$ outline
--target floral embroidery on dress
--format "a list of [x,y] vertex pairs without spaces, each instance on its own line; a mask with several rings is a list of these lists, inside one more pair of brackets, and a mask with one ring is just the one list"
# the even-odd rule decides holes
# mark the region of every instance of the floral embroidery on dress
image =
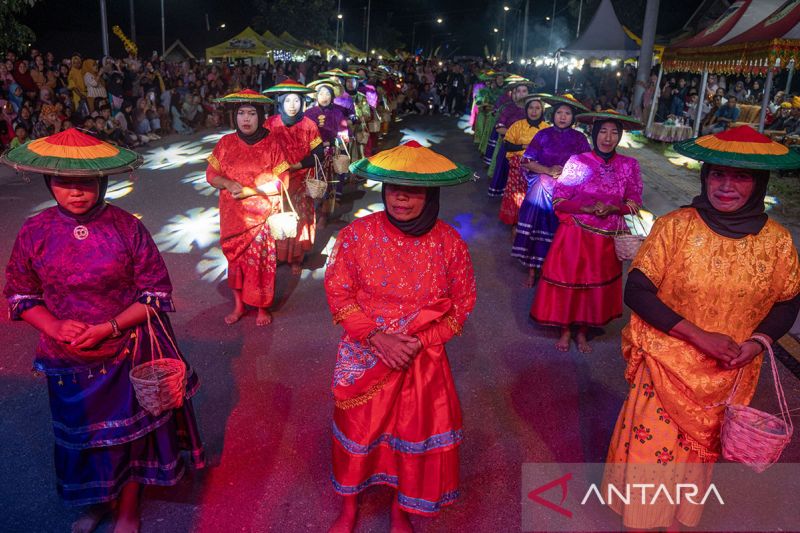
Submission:
[[658,464],[666,465],[674,460],[674,456],[673,452],[666,447],[664,447],[660,450],[655,452],[656,459]]
[[659,420],[665,422],[663,423],[669,424],[671,423],[671,419],[669,415],[663,407],[659,407],[656,411],[659,416]]
[[646,383],[642,385],[643,393],[642,393],[645,397],[649,398],[653,398],[655,395],[654,385],[651,383]]
[[339,346],[338,355],[334,371],[334,385],[344,386],[351,385],[358,379],[362,377],[366,371],[374,367],[378,360],[376,355],[372,351],[368,345],[355,341],[351,341],[341,340]]
[[634,436],[634,439],[638,440],[642,444],[646,443],[645,442],[654,439],[650,429],[643,424],[638,425],[640,426],[634,428],[633,432]]

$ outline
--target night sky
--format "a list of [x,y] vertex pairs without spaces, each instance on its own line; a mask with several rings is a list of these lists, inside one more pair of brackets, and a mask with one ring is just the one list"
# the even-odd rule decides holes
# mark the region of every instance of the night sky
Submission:
[[[432,21],[439,15],[446,21],[441,25],[424,22],[417,25],[416,42],[435,46],[442,45],[444,53],[481,55],[484,46],[492,47],[497,35],[491,33],[492,27],[502,27],[503,5],[511,7],[506,21],[510,39],[526,0],[431,0],[372,0],[370,32],[374,35],[388,28],[398,29],[400,41],[410,45],[412,25],[416,21]],[[178,37],[195,53],[202,54],[203,49],[229,38],[252,22],[255,13],[252,0],[164,0],[166,8],[166,37],[167,47]],[[63,55],[75,50],[91,55],[101,55],[99,0],[41,0],[23,19],[36,32],[39,48]],[[160,49],[160,0],[135,0],[137,40],[141,56]],[[666,35],[677,32],[699,5],[701,0],[661,0],[658,33]],[[530,0],[529,48],[547,47],[550,27],[545,17],[552,15],[553,3],[549,0]],[[574,37],[579,0],[556,0],[555,44],[564,46]],[[341,0],[346,40],[363,48],[363,24],[366,0]],[[632,0],[612,0],[621,22],[640,32],[644,2]],[[109,28],[117,23],[130,38],[129,0],[107,0]],[[600,0],[584,0],[582,28],[587,25]],[[123,49],[119,39],[111,33],[109,39],[112,55],[123,55]],[[206,29],[206,13],[212,30]],[[218,29],[221,23],[226,23],[226,29]]]

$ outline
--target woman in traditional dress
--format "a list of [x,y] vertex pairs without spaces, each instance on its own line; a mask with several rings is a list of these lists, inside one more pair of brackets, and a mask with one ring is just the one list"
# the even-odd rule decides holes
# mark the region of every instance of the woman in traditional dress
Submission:
[[[479,91],[476,102],[479,112],[476,120],[475,133],[475,141],[478,146],[479,153],[483,155],[487,152],[491,136],[494,131],[495,117],[495,104],[502,95],[504,91],[504,84],[505,77],[503,73],[494,73],[490,83],[485,87]],[[491,159],[485,163],[488,165]]]
[[517,121],[509,128],[505,136],[504,144],[508,161],[508,181],[503,194],[499,217],[502,223],[516,226],[519,210],[527,190],[527,181],[522,174],[520,163],[522,155],[538,132],[550,126],[544,119],[544,113],[543,103],[540,96],[536,95],[525,98],[525,108],[526,118]]
[[[605,481],[620,487],[627,483],[661,483],[695,483],[703,495],[714,463],[720,456],[720,431],[726,403],[749,405],[756,389],[765,348],[788,332],[800,310],[800,269],[796,247],[788,230],[765,214],[764,204],[770,169],[794,169],[800,167],[798,154],[743,125],[720,133],[676,143],[673,148],[682,155],[704,161],[700,171],[701,193],[689,205],[658,218],[631,266],[624,298],[633,311],[630,322],[623,331],[622,349],[627,365],[625,377],[630,384],[629,394],[617,419],[608,454]],[[703,505],[669,505],[662,497],[656,505],[623,505],[617,500],[612,506],[628,528],[641,529],[698,525]],[[735,381],[739,380],[735,395],[731,397]]]
[[498,135],[497,142],[487,174],[490,179],[488,193],[489,197],[502,197],[508,178],[508,169],[507,150],[504,140],[509,127],[515,123],[526,118],[525,99],[529,95],[529,90],[533,88],[533,84],[526,81],[520,81],[510,85],[511,93],[511,101],[507,103],[500,109],[495,129]]
[[109,145],[72,128],[58,134],[39,139],[4,154],[2,161],[18,169],[45,173],[45,183],[58,204],[28,219],[19,232],[7,267],[5,291],[11,318],[28,322],[41,332],[33,368],[47,381],[55,437],[54,456],[58,492],[68,505],[92,506],[73,526],[73,531],[92,532],[108,513],[115,512],[115,533],[139,531],[140,521],[139,503],[142,485],[176,485],[184,471],[183,451],[188,451],[191,466],[203,467],[203,452],[190,399],[198,389],[197,375],[187,366],[187,379],[181,407],[153,414],[138,403],[129,375],[132,367],[151,361],[151,342],[157,343],[166,358],[182,360],[166,312],[174,311],[171,282],[164,262],[147,229],[136,217],[104,201],[109,174],[132,171],[142,160],[135,153]]
[[492,109],[492,113],[488,118],[488,123],[484,127],[488,129],[488,135],[483,155],[483,161],[490,169],[487,175],[492,176],[494,155],[498,145],[498,139],[500,135],[497,129],[497,123],[504,109],[510,104],[514,103],[512,94],[513,92],[510,80],[517,81],[522,80],[518,76],[512,75],[504,79],[504,84],[493,104]]
[[333,470],[334,489],[344,497],[342,511],[331,531],[352,531],[356,521],[358,493],[371,485],[382,484],[392,486],[398,493],[392,507],[392,531],[411,531],[407,513],[432,516],[456,500],[458,493],[458,447],[463,438],[460,408],[444,345],[460,332],[476,300],[475,280],[467,246],[454,229],[438,219],[440,187],[469,181],[471,172],[413,141],[355,163],[352,169],[363,177],[384,182],[383,201],[387,209],[359,219],[340,231],[325,274],[326,295],[335,322],[344,328],[334,373]]
[[518,213],[517,224],[511,254],[529,269],[527,286],[532,287],[538,277],[558,226],[558,219],[555,214],[552,201],[553,189],[564,165],[570,157],[590,150],[591,148],[583,133],[573,128],[578,114],[589,110],[569,94],[561,96],[543,97],[543,101],[551,105],[551,117],[552,127],[544,129],[537,133],[524,152],[520,161],[521,172],[526,182],[526,192]]
[[324,149],[318,128],[315,122],[303,115],[303,96],[312,90],[290,78],[263,92],[276,95],[278,114],[267,118],[264,125],[278,139],[290,164],[290,179],[288,185],[288,193],[299,218],[296,238],[277,241],[277,253],[278,261],[290,263],[294,275],[300,275],[305,253],[313,248],[316,224],[313,201],[306,193],[305,180],[315,176],[315,160],[322,160],[324,156]]
[[324,158],[322,162],[323,171],[330,181],[336,181],[336,183],[330,183],[325,197],[319,202],[317,224],[318,228],[324,227],[328,217],[333,212],[337,192],[343,190],[338,186],[344,182],[344,176],[335,176],[332,163],[338,146],[346,145],[349,141],[349,123],[341,109],[333,104],[334,96],[343,91],[334,78],[330,80],[319,80],[309,83],[308,87],[315,91],[316,104],[305,111],[304,115],[317,125],[324,149]]
[[288,185],[289,163],[283,150],[280,138],[263,128],[264,107],[271,99],[250,90],[245,90],[217,99],[218,103],[232,104],[236,131],[222,137],[209,157],[206,178],[211,185],[220,190],[220,243],[228,264],[228,284],[234,294],[234,310],[224,318],[227,324],[234,324],[246,314],[248,305],[257,308],[256,324],[263,327],[273,321],[269,310],[274,298],[276,267],[276,242],[270,232],[267,222],[269,216],[280,211],[281,188]]
[[561,327],[561,335],[555,346],[559,351],[568,351],[573,327],[577,327],[576,345],[581,353],[592,352],[586,334],[589,326],[599,327],[622,315],[622,265],[616,255],[613,236],[628,232],[622,215],[637,213],[641,204],[642,182],[637,159],[615,153],[624,128],[640,127],[641,123],[630,117],[612,112],[579,114],[579,120],[592,122],[593,151],[572,156],[566,163],[554,187],[553,204],[560,222],[542,269],[542,274],[530,312],[531,318],[542,324]]

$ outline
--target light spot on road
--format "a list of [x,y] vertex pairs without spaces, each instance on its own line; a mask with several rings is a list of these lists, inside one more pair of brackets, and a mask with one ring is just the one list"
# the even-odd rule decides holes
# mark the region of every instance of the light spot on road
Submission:
[[216,206],[211,208],[196,208],[188,210],[185,214],[173,216],[168,223],[153,237],[161,252],[182,253],[191,252],[195,246],[202,249],[207,248],[219,239],[219,210]]

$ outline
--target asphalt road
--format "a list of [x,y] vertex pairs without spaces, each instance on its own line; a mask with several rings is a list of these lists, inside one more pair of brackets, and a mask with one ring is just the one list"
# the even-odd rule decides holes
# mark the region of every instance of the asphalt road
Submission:
[[[143,507],[143,532],[223,531],[324,531],[337,514],[338,500],[330,485],[331,398],[329,390],[339,329],[332,324],[321,285],[326,253],[343,223],[333,224],[318,234],[316,253],[308,258],[301,280],[293,280],[286,265],[278,270],[278,306],[272,326],[257,329],[253,313],[229,328],[222,320],[233,304],[224,279],[224,259],[218,247],[217,197],[204,183],[204,160],[219,135],[207,132],[187,137],[171,137],[144,151],[145,164],[134,177],[120,176],[111,183],[112,202],[138,215],[157,239],[171,273],[177,310],[172,319],[181,348],[204,382],[194,402],[201,429],[213,465],[205,471],[190,474],[174,489],[148,489]],[[594,337],[594,354],[560,353],[553,348],[557,332],[531,324],[527,316],[534,289],[523,288],[527,272],[510,257],[510,231],[498,221],[499,200],[488,199],[485,179],[443,191],[441,217],[457,229],[469,245],[477,276],[478,303],[462,335],[447,345],[464,412],[465,442],[462,448],[462,499],[435,520],[412,518],[418,531],[516,531],[521,527],[521,465],[526,462],[603,462],[612,428],[626,392],[619,334],[626,319],[617,320]],[[56,495],[52,462],[52,433],[45,384],[29,372],[37,333],[24,323],[2,320],[0,330],[0,531],[66,532],[77,511],[65,507]],[[471,138],[449,117],[410,117],[396,125],[386,145],[393,146],[401,136],[427,142],[450,158],[483,171]],[[28,182],[4,168],[0,173],[0,258],[8,258],[15,234],[24,219],[50,199],[39,175]],[[389,491],[374,488],[364,496],[358,531],[388,531]],[[687,199],[655,186],[645,168],[645,205],[661,215]],[[380,207],[379,190],[351,194],[344,221]],[[800,381],[780,368],[790,406],[800,403]],[[755,405],[775,401],[763,378]],[[800,445],[795,438],[783,459],[800,463]],[[689,190],[696,177],[685,175]]]

